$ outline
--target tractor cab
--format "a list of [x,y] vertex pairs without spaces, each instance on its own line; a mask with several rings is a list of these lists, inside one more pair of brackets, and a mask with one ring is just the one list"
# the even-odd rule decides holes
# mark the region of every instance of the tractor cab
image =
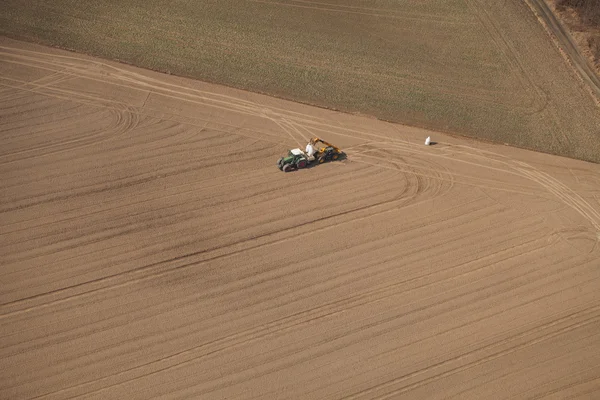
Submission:
[[299,148],[289,150],[287,156],[279,159],[277,164],[280,170],[286,172],[307,167],[309,162],[307,155]]

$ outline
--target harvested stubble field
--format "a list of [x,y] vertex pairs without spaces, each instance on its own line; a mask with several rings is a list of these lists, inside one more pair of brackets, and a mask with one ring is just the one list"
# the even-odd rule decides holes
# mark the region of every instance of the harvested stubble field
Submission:
[[330,0],[217,0],[189,1],[129,0],[108,1],[74,0],[4,0],[0,23],[0,34],[36,41],[145,67],[350,112],[372,115],[382,119],[449,132],[582,159],[600,162],[600,111],[589,91],[565,60],[525,1],[445,0],[352,0],[343,2]]
[[[598,398],[600,390],[600,165],[458,138],[316,108],[0,38],[0,399],[182,399],[419,399]],[[320,135],[347,150],[348,159],[285,175],[275,167],[276,158],[313,135]],[[431,134],[437,145],[425,147],[422,140]]]

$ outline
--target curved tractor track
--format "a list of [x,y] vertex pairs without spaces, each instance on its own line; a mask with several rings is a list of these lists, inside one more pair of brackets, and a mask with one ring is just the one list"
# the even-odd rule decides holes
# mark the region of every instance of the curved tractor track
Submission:
[[[587,398],[600,396],[600,294],[600,167],[594,164],[448,137],[437,133],[324,110],[4,39],[0,48],[0,398],[20,399],[119,398],[285,399],[312,398],[385,399],[541,398],[549,394],[561,397]],[[274,162],[290,148],[302,146],[316,135],[345,149],[348,158],[284,175]],[[436,144],[422,145],[428,135]]]

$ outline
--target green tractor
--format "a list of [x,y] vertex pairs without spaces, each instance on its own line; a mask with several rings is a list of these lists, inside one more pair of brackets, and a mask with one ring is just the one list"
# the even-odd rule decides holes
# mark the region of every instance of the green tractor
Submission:
[[284,172],[288,172],[299,169],[305,168],[309,165],[309,160],[306,154],[299,149],[293,149],[289,150],[287,156],[282,157],[278,160],[277,164],[280,170]]

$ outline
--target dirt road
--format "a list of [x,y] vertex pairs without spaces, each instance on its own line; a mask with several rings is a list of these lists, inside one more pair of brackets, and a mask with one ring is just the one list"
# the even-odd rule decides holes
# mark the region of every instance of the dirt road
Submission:
[[598,99],[600,99],[600,79],[597,75],[587,59],[581,52],[571,36],[564,27],[557,19],[544,0],[528,0],[528,3],[532,9],[538,16],[558,41],[561,48],[570,60],[574,68]]
[[[600,395],[600,165],[455,138],[433,132],[347,115],[0,38],[0,399],[126,398],[279,399],[414,399],[593,398]],[[315,134],[347,150],[348,160],[285,175],[274,163],[289,148],[302,145]],[[438,144],[423,146],[427,135]]]

